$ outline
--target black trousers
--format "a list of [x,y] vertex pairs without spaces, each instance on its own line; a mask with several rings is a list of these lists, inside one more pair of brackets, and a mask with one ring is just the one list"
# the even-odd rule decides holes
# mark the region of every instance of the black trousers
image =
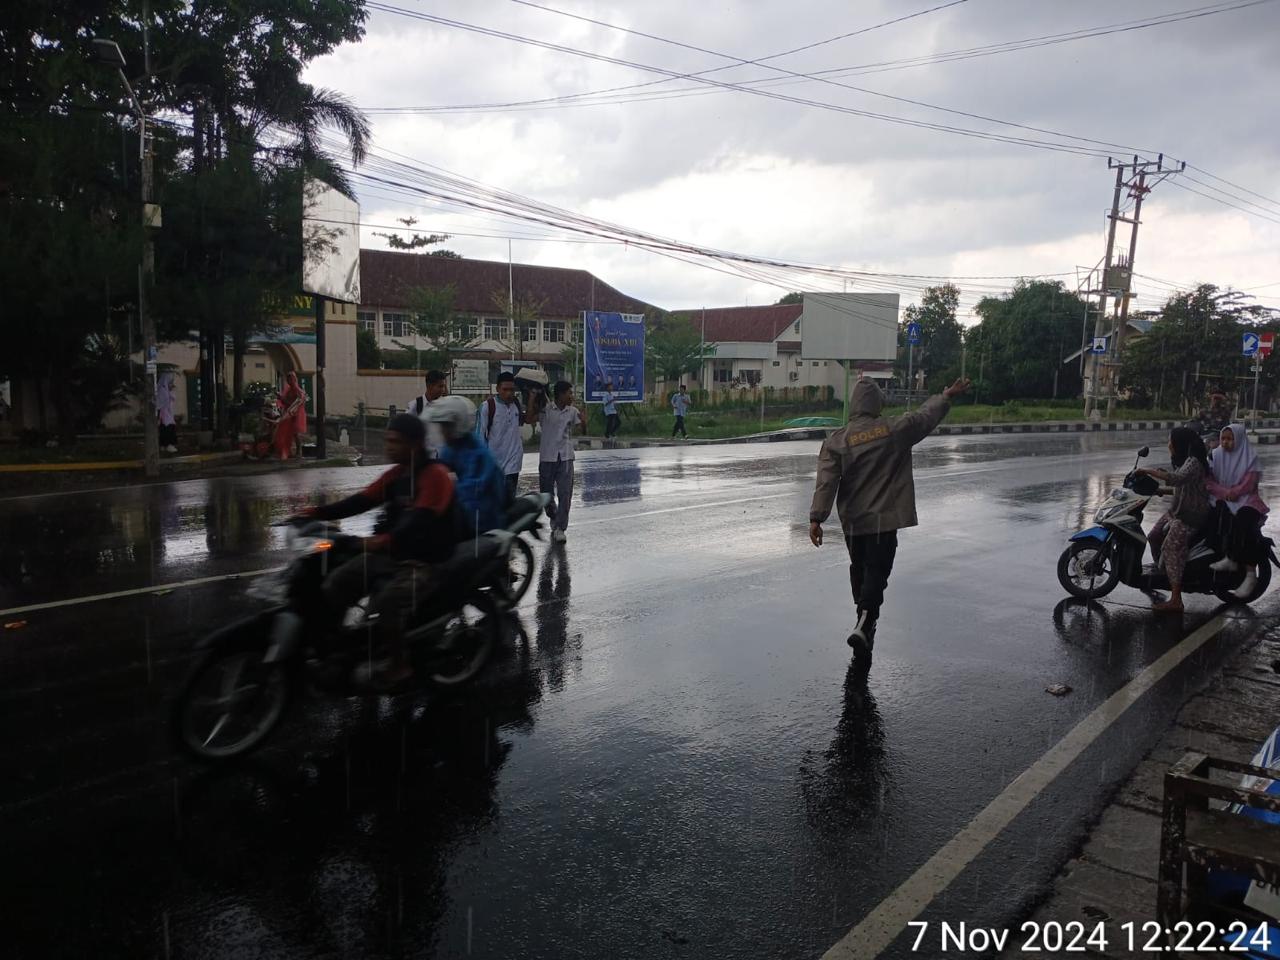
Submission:
[[518,473],[506,474],[505,477],[508,503],[516,498],[520,474]]
[[1233,515],[1224,503],[1219,502],[1214,508],[1214,512],[1211,516],[1209,529],[1217,548],[1238,563],[1250,566],[1264,562],[1266,558],[1261,534],[1262,514],[1250,507],[1242,507]]
[[685,428],[684,416],[675,416],[675,422],[671,436],[674,437],[678,431],[683,436],[687,438],[687,434]]
[[866,610],[874,620],[878,617],[898,546],[897,530],[892,530],[874,534],[846,535],[846,542],[850,557],[850,583],[855,604],[859,610]]
[[606,414],[605,439],[611,439],[616,435],[620,426],[620,416],[617,414]]

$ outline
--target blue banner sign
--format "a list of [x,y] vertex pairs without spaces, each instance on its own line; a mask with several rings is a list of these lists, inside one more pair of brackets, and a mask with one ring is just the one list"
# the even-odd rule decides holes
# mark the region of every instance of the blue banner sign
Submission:
[[587,402],[603,402],[607,388],[611,383],[616,401],[630,403],[641,402],[644,394],[644,315],[591,311],[585,311],[584,316],[585,383],[582,391]]

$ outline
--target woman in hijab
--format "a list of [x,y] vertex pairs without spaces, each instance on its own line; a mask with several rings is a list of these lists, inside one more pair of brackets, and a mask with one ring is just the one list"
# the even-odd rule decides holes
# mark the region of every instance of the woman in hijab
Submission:
[[1158,562],[1162,563],[1169,580],[1171,593],[1168,600],[1154,605],[1153,609],[1163,612],[1183,612],[1181,585],[1191,537],[1204,526],[1210,512],[1209,498],[1206,485],[1210,473],[1205,446],[1199,435],[1191,428],[1179,427],[1170,432],[1169,446],[1173,471],[1145,467],[1138,471],[1153,477],[1174,489],[1172,504],[1169,510],[1157,520],[1148,538]]
[[307,397],[301,388],[295,372],[291,371],[286,374],[285,388],[277,395],[283,412],[274,432],[274,444],[278,457],[283,460],[288,459],[293,455],[294,441],[306,430],[306,419],[305,402]]
[[1265,561],[1260,534],[1268,509],[1257,493],[1261,472],[1256,453],[1252,450],[1244,425],[1231,424],[1221,430],[1219,447],[1214,451],[1211,463],[1212,478],[1206,483],[1216,516],[1213,525],[1225,554],[1224,558],[1211,565],[1211,569],[1222,572],[1236,571],[1242,564],[1245,568],[1245,578],[1234,594],[1241,599],[1248,598],[1256,586],[1257,564]]

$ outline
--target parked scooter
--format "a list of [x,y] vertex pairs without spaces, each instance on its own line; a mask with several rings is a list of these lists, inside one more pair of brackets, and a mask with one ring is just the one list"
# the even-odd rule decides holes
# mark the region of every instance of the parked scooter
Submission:
[[[1075,597],[1093,599],[1107,595],[1120,583],[1147,592],[1171,589],[1162,564],[1144,565],[1143,561],[1147,548],[1147,537],[1142,527],[1143,512],[1150,500],[1160,492],[1159,482],[1148,475],[1136,473],[1137,461],[1149,455],[1149,448],[1145,446],[1138,451],[1133,470],[1125,478],[1121,487],[1113,489],[1095,514],[1095,525],[1073,535],[1057,566],[1058,579],[1064,588]],[[1272,540],[1264,538],[1269,562],[1258,564],[1257,585],[1247,598],[1238,598],[1232,593],[1244,580],[1244,571],[1214,572],[1209,566],[1221,558],[1200,532],[1190,545],[1182,586],[1183,593],[1213,594],[1226,603],[1253,602],[1264,594],[1271,581],[1271,564],[1279,565]]]
[[[297,557],[281,573],[254,586],[250,595],[272,602],[267,609],[208,634],[197,646],[198,658],[173,706],[173,731],[182,750],[205,762],[225,761],[245,755],[262,744],[283,717],[291,700],[307,681],[326,694],[343,697],[366,694],[351,681],[355,665],[368,656],[366,598],[348,610],[340,622],[334,622],[320,589],[327,573],[360,551],[360,538],[335,534],[335,525],[313,522],[300,527],[286,525],[288,544]],[[526,520],[530,510],[542,511],[546,496],[534,495],[507,529],[495,530],[458,545],[452,558],[437,569],[438,586],[411,615],[404,637],[418,682],[425,688],[455,688],[472,680],[483,670],[504,634],[503,610],[508,604],[508,589],[522,593],[528,586],[511,585],[511,554],[519,532],[537,527]]]

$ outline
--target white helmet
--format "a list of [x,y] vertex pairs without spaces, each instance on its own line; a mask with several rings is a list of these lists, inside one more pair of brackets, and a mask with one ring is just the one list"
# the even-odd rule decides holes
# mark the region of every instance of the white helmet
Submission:
[[453,427],[455,435],[462,435],[472,431],[476,421],[476,406],[463,396],[451,395],[435,400],[426,410],[426,421]]

